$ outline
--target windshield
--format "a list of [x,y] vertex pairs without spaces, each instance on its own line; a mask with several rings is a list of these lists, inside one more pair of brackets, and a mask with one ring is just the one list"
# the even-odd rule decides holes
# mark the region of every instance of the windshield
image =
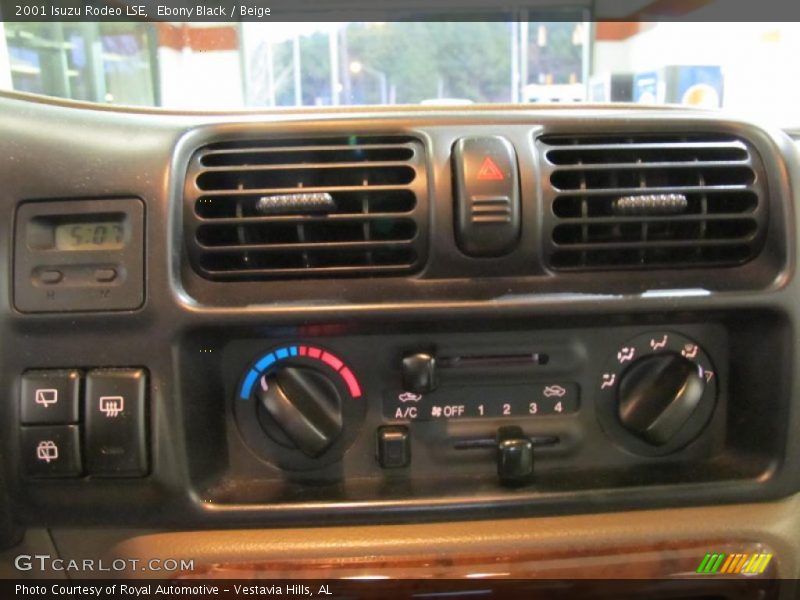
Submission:
[[800,52],[800,23],[589,22],[577,11],[572,20],[542,21],[326,23],[8,22],[0,24],[0,88],[93,102],[184,109],[232,110],[246,108],[413,104],[422,105],[492,103],[542,103],[625,102],[686,105],[725,109],[744,117],[794,123],[800,101],[800,81],[790,70]]

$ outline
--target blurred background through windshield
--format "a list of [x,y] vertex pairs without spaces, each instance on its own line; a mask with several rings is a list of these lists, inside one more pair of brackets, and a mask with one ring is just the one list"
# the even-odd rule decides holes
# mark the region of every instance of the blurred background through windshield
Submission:
[[671,103],[727,109],[740,116],[795,125],[800,99],[800,79],[796,74],[800,47],[800,23],[694,23],[594,22],[582,20],[584,13],[576,10],[573,20],[535,21],[337,23],[0,23],[0,89],[9,89],[93,102],[184,109],[231,110],[245,108],[353,105],[424,104],[632,102],[651,104]]

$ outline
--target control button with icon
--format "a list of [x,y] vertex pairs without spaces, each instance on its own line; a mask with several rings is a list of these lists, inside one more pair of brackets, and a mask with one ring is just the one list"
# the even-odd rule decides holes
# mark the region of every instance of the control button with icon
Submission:
[[[139,368],[107,368],[84,371],[77,369],[46,369],[28,370],[21,376],[20,395],[21,452],[24,470],[31,477],[77,477],[84,473],[84,461],[87,475],[137,477],[147,473],[148,456],[145,414],[147,371]],[[85,441],[83,452],[80,441],[83,433]]]
[[80,452],[79,429],[77,425],[55,425],[53,426],[43,426],[23,427],[21,433],[21,446],[24,470],[30,477],[72,477],[82,475],[82,465]]
[[20,402],[20,412],[22,424],[66,424],[79,422],[80,371],[73,369],[55,369],[53,370],[43,370],[27,371],[22,378]]
[[87,472],[94,476],[111,476],[134,477],[144,475],[147,470],[146,423],[146,389],[147,375],[143,369],[97,369],[88,372],[86,378],[86,391],[85,436]]

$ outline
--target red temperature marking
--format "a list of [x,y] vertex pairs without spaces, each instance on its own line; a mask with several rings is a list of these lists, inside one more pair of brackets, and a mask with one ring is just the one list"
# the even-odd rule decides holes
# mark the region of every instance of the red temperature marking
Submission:
[[314,347],[309,347],[308,350],[308,356],[312,358],[320,358],[322,351],[321,349]]
[[343,362],[339,359],[331,354],[327,352],[323,352],[320,359],[332,368],[337,371],[342,368]]
[[348,387],[351,395],[353,398],[357,398],[361,397],[362,392],[361,391],[360,386],[355,376],[348,367],[344,367],[339,372],[341,376],[344,380]]

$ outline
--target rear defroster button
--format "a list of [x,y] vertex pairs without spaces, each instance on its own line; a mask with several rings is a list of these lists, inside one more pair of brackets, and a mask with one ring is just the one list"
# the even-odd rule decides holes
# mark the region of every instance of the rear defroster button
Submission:
[[146,415],[147,375],[144,369],[97,369],[89,372],[86,378],[85,434],[87,471],[92,476],[142,476],[146,474],[148,465]]

